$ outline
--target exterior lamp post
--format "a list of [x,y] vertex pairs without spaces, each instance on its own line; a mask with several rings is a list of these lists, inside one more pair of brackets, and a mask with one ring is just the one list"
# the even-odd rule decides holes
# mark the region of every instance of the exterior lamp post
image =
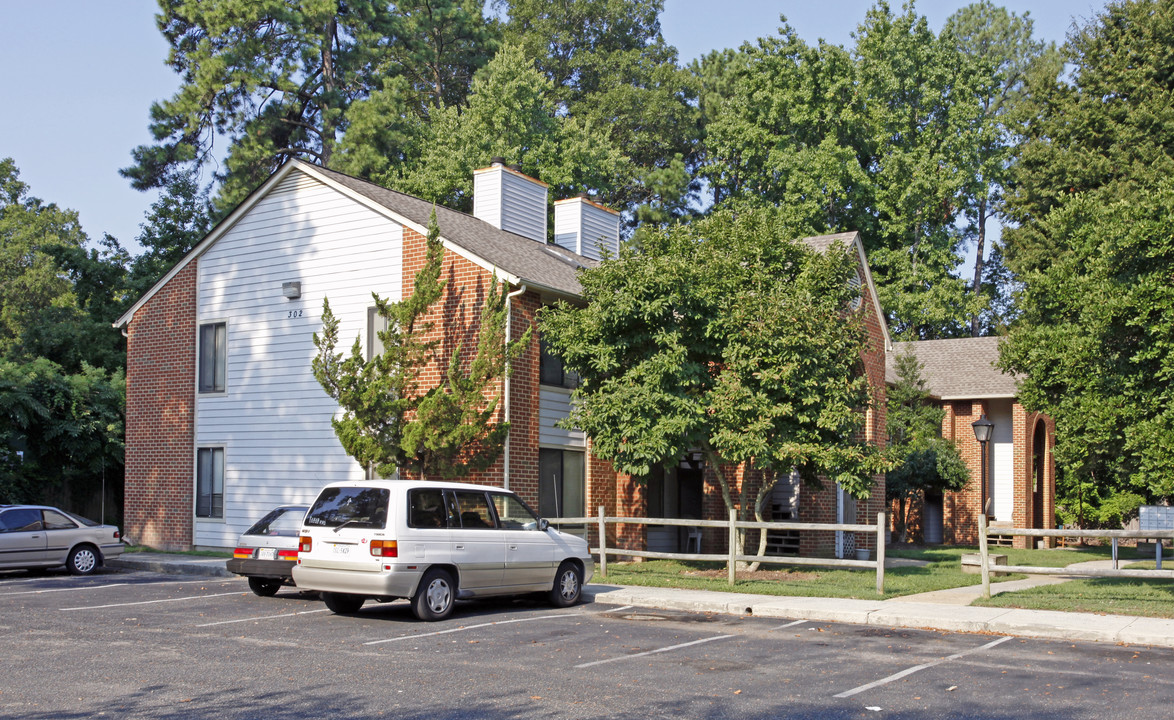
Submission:
[[989,514],[987,504],[987,474],[986,470],[987,460],[987,446],[992,434],[994,423],[988,420],[985,414],[982,414],[979,420],[972,423],[975,436],[981,447],[980,469],[981,475],[981,492],[980,496],[981,510],[984,516]]

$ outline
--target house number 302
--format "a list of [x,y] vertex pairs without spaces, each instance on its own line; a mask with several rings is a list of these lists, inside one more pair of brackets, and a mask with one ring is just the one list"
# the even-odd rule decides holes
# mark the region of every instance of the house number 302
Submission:
[[303,310],[292,310],[288,311],[288,318],[299,318],[303,316]]

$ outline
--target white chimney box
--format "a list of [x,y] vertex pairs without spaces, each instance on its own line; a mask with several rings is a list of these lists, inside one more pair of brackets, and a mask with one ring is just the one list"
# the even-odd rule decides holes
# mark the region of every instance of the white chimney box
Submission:
[[547,185],[505,165],[496,157],[490,167],[474,171],[473,215],[499,229],[518,234],[541,243],[546,244],[547,216]]
[[554,202],[554,224],[555,244],[583,256],[598,260],[606,253],[611,259],[619,256],[620,222],[620,213],[582,197],[577,197]]

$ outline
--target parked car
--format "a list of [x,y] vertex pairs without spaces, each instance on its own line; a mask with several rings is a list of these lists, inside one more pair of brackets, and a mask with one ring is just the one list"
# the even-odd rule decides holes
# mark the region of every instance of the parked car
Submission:
[[303,505],[280,506],[272,510],[240,536],[234,549],[234,558],[227,561],[227,571],[247,577],[250,588],[256,595],[267,597],[275,595],[283,584],[293,584],[291,571],[296,563],[298,552],[298,540],[303,518],[308,508]]
[[0,569],[28,569],[64,566],[74,575],[89,575],[109,559],[122,555],[124,547],[117,527],[98,523],[51,506],[35,505],[0,505]]
[[338,614],[356,613],[369,598],[383,603],[399,598],[409,599],[416,618],[439,621],[451,614],[456,599],[535,592],[544,592],[553,604],[562,608],[579,602],[583,583],[590,580],[594,565],[585,540],[551,528],[515,494],[502,488],[458,483],[374,480],[333,483],[323,489],[305,517],[293,578],[299,588],[320,591],[328,608]]

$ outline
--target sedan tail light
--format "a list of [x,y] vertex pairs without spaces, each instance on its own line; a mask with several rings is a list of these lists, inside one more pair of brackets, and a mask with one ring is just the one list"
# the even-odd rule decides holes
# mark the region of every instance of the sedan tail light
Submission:
[[233,557],[238,559],[243,558],[251,558],[253,555],[253,549],[239,547],[234,549]]
[[278,551],[278,560],[296,560],[298,557],[298,550],[294,549],[283,549]]
[[381,557],[398,557],[398,545],[396,540],[372,540],[370,544],[370,552],[372,556]]
[[312,546],[312,538],[309,536],[301,536],[299,539],[299,551],[305,553],[310,553]]

